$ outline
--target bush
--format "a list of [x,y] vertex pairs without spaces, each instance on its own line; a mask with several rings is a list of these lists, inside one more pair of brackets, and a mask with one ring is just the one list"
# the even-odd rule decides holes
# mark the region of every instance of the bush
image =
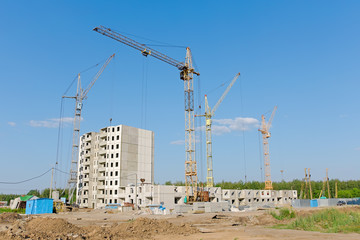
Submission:
[[0,213],[8,212],[12,212],[21,214],[25,214],[25,209],[16,209],[4,208],[0,208]]
[[327,209],[322,211],[314,213],[310,216],[302,217],[296,219],[293,223],[289,224],[286,228],[302,230],[309,231],[317,231],[330,233],[349,232],[355,232],[360,233],[360,212],[341,212],[335,209]]
[[295,212],[291,209],[285,208],[281,208],[279,211],[279,213],[277,213],[273,211],[270,212],[270,213],[275,219],[279,220],[295,218],[296,216]]

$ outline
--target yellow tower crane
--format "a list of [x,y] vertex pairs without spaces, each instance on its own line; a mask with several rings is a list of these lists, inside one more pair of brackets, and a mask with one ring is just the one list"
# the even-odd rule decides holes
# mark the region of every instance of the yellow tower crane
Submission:
[[220,98],[213,108],[212,110],[208,104],[207,95],[205,95],[205,114],[203,115],[196,115],[199,117],[205,117],[206,119],[206,141],[207,161],[207,187],[213,187],[214,185],[213,170],[212,149],[212,137],[211,133],[212,117],[214,116],[215,112],[236,81],[240,75],[240,73],[237,73]]
[[264,156],[265,174],[265,190],[272,190],[273,188],[271,178],[270,159],[269,152],[268,139],[269,139],[271,135],[269,131],[271,127],[271,124],[278,106],[275,106],[272,113],[270,118],[267,124],[266,125],[265,117],[263,114],[262,117],[261,129],[258,130],[262,133],[263,139],[263,148]]
[[[195,138],[194,115],[194,102],[193,79],[193,74],[200,75],[192,66],[192,55],[189,47],[186,48],[186,53],[185,62],[178,61],[162,53],[123,35],[103,26],[100,26],[93,29],[95,31],[103,35],[113,39],[133,48],[140,51],[144,57],[151,56],[169,64],[180,70],[180,78],[184,83],[185,111],[185,151],[186,155],[185,162],[185,173],[186,195],[188,201],[196,201],[198,197],[197,174],[197,166],[195,158]],[[190,193],[192,188],[192,194]]]

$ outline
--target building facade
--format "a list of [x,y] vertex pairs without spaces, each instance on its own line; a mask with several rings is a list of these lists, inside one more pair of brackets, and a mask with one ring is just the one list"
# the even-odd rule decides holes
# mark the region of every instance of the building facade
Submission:
[[80,140],[77,189],[77,202],[81,207],[98,208],[103,208],[106,204],[123,202],[122,195],[126,186],[131,185],[136,185],[141,182],[144,184],[154,184],[154,133],[151,131],[123,125],[117,126],[111,126],[103,128],[98,132],[90,132],[81,136]]

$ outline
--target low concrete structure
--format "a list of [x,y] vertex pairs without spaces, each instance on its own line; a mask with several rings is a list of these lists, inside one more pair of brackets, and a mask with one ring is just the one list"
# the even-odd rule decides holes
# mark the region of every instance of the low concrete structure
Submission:
[[184,202],[186,194],[186,190],[185,186],[154,185],[150,184],[141,184],[137,186],[132,185],[119,188],[118,199],[118,203],[122,204],[126,203],[132,203],[142,208],[152,205],[163,205],[167,210],[183,213],[193,210],[203,210],[206,212],[214,212],[229,211],[231,206],[238,208],[242,206],[278,206],[290,204],[293,199],[297,199],[297,190],[283,190],[279,191],[273,190],[244,190],[222,189],[220,187],[206,188],[205,191],[209,191],[209,202],[198,202],[191,205],[186,205]]

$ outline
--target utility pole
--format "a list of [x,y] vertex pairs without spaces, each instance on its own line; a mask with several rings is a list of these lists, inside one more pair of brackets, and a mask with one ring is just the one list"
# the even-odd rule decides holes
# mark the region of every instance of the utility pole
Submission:
[[312,190],[311,183],[311,179],[310,168],[308,168],[308,179],[309,183],[310,197],[311,201],[313,199]]
[[338,183],[336,180],[335,185],[335,198],[338,198],[338,184],[336,183]]
[[282,181],[284,181],[284,175],[283,177],[284,170],[280,170],[282,178]]
[[327,182],[328,196],[329,200],[331,197],[331,196],[329,184],[328,172],[328,168],[326,168],[326,178]]
[[308,186],[308,179],[307,168],[305,168],[305,179],[304,177],[305,185],[304,195],[303,198],[306,199],[307,198]]
[[50,185],[49,198],[52,198],[52,188],[53,182],[54,168],[52,168],[51,182]]

